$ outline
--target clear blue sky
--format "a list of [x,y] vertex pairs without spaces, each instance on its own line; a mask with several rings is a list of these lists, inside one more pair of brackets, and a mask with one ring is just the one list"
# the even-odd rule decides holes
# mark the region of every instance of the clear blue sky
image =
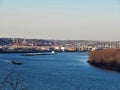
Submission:
[[0,0],[0,37],[14,37],[35,38],[56,39],[77,39],[106,40],[120,40],[119,38],[120,34],[120,0]]

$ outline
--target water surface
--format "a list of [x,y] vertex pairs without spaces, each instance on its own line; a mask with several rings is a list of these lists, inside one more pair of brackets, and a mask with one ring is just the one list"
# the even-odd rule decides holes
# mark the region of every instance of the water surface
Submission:
[[[25,84],[24,84],[28,90],[120,90],[120,73],[112,71],[100,69],[92,66],[88,63],[87,62],[88,58],[88,54],[85,52],[77,52],[72,53],[57,53],[56,55],[52,55],[34,56],[21,56],[18,54],[0,54],[1,75],[1,79],[3,78],[2,76],[5,76],[8,71],[13,67],[15,67],[17,71],[18,72],[23,75],[21,75],[25,80]],[[17,66],[14,65],[9,61],[14,60],[25,63],[23,65]]]

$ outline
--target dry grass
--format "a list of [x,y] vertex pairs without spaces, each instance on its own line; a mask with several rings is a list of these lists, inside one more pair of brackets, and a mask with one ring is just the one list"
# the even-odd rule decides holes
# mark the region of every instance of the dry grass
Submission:
[[89,53],[89,62],[94,65],[96,66],[103,67],[105,68],[118,70],[119,69],[120,71],[120,49],[106,49],[102,50],[96,50]]

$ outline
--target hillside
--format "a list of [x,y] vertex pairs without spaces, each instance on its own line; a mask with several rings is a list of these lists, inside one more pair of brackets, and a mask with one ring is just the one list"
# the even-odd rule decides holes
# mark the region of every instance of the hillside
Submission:
[[[54,43],[52,41],[39,39],[25,39],[25,40],[29,43],[32,43],[37,46],[42,46],[53,45]],[[13,38],[15,39],[11,38],[0,38],[0,46],[8,45],[13,43],[13,40],[17,40],[18,43],[21,43],[24,39],[22,38]]]

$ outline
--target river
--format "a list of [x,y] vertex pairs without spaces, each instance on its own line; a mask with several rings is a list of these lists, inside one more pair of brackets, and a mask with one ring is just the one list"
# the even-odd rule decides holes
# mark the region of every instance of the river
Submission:
[[[101,69],[95,67],[90,65],[87,61],[88,59],[88,53],[86,52],[72,52],[67,53],[66,52],[62,53],[58,53],[54,55],[48,55],[30,56],[22,56],[18,54],[0,54],[0,67],[1,65],[0,72],[0,79],[2,82],[3,78],[4,77],[5,77],[12,68],[15,68],[16,71],[15,74],[18,73],[22,76],[20,77],[25,80],[22,85],[21,87],[25,87],[28,90],[120,90],[120,73],[118,72]],[[10,62],[13,60],[24,63],[22,64],[24,65],[15,65]]]

